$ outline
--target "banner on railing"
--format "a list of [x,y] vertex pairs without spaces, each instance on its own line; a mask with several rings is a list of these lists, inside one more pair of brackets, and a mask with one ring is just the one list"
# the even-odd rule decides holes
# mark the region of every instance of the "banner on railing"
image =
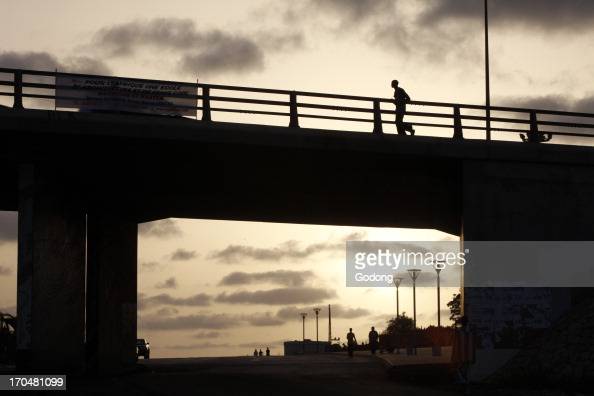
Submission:
[[76,108],[83,112],[100,111],[115,111],[176,116],[196,116],[197,98],[174,97],[186,95],[197,95],[197,87],[178,83],[165,83],[118,78],[57,76],[56,81],[56,107],[69,108]]

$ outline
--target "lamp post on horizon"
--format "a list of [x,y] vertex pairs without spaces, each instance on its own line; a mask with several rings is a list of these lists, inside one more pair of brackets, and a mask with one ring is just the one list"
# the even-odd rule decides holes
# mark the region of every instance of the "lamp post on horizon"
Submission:
[[396,288],[396,299],[397,317],[396,316],[397,320],[399,316],[399,287],[403,279],[402,277],[395,277],[393,280],[393,282]]
[[445,262],[443,261],[434,261],[434,268],[436,272],[437,276],[437,319],[438,327],[441,327],[440,312],[440,273],[442,269],[443,268],[439,266]]
[[319,312],[322,310],[319,308],[314,308],[313,311],[315,312],[316,318],[316,350],[319,354],[319,346],[318,329],[318,320]]
[[490,87],[489,54],[488,22],[488,0],[484,0],[484,18],[485,40],[485,89],[486,101],[486,140],[491,140],[490,110]]
[[300,315],[302,318],[302,331],[303,333],[302,340],[303,353],[305,353],[305,319],[307,315],[307,313],[300,313]]
[[413,331],[413,342],[414,354],[416,355],[417,350],[416,349],[416,332],[417,328],[416,323],[416,279],[418,278],[419,274],[422,271],[419,269],[410,269],[408,270],[407,270],[413,282],[413,322],[414,326]]

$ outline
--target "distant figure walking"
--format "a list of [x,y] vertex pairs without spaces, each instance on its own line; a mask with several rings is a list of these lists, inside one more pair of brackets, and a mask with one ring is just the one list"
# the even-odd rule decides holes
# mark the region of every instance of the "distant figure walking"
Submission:
[[253,353],[254,354],[252,355],[257,357],[258,356],[258,352],[256,348]]
[[371,353],[375,355],[378,346],[379,340],[379,335],[373,326],[372,328],[371,326],[371,330],[369,333],[369,344],[371,352]]
[[270,350],[267,346],[266,351],[266,356],[270,356]]
[[403,119],[406,112],[406,105],[411,99],[404,89],[399,87],[399,83],[398,80],[393,80],[391,85],[394,90],[394,101],[396,108],[396,125],[398,134],[402,135],[406,135],[406,131],[409,131],[411,136],[415,134],[415,131],[411,123],[404,123]]
[[263,352],[260,348],[258,355],[259,354],[260,357],[263,356]]
[[349,332],[347,334],[347,344],[348,356],[352,358],[354,353],[354,349],[357,344],[356,336],[355,335],[352,330],[352,328],[349,328]]

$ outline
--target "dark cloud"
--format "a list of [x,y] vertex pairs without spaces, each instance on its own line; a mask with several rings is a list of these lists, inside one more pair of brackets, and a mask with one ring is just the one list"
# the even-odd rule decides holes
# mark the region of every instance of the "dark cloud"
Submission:
[[0,245],[4,242],[16,242],[18,237],[18,212],[12,212],[0,211]]
[[203,331],[192,335],[192,338],[201,339],[207,339],[220,338],[222,335],[222,333],[218,331]]
[[170,277],[164,281],[156,284],[155,287],[159,289],[173,289],[177,288],[177,282],[175,278],[176,277]]
[[193,315],[171,317],[149,316],[141,319],[140,324],[143,329],[158,330],[184,330],[207,329],[225,329],[238,326],[241,322],[240,318],[226,314],[197,314]]
[[0,66],[11,68],[19,68],[54,71],[56,69],[63,72],[73,72],[87,74],[93,74],[108,75],[112,74],[111,69],[101,60],[85,56],[66,57],[61,61],[52,54],[45,52],[18,52],[11,51],[0,53]]
[[275,326],[284,325],[285,321],[279,318],[272,315],[271,313],[267,312],[268,313],[258,314],[246,315],[245,319],[249,325],[258,327]]
[[219,348],[226,348],[234,346],[227,343],[212,343],[207,341],[207,342],[191,344],[174,345],[164,346],[163,349],[184,350],[204,349]]
[[[284,12],[284,17],[286,21],[293,22],[304,20],[310,20],[317,17],[331,15],[337,20],[336,28],[345,29],[350,29],[379,16],[392,16],[395,12],[396,0],[310,0],[303,2],[292,2]],[[325,19],[326,25],[328,24],[327,18]]]
[[101,49],[109,56],[132,56],[140,47],[149,47],[181,54],[178,60],[179,70],[186,74],[199,75],[230,72],[241,73],[263,70],[265,62],[265,52],[284,51],[301,48],[303,44],[303,34],[294,32],[257,32],[253,34],[236,34],[218,30],[199,30],[192,19],[168,18],[158,18],[146,21],[138,20],[103,28],[96,33],[92,42],[92,47]]
[[153,237],[163,239],[182,236],[183,234],[177,223],[172,219],[165,219],[157,221],[144,223],[139,224],[138,229],[139,234],[144,237]]
[[360,232],[350,234],[336,241],[332,241],[321,243],[310,244],[302,247],[299,242],[292,240],[282,243],[275,247],[269,248],[259,248],[251,246],[241,245],[229,245],[221,250],[212,252],[206,257],[223,263],[232,264],[237,263],[245,259],[265,261],[279,261],[284,259],[297,260],[305,259],[315,254],[326,252],[333,252],[345,250],[345,242],[348,240],[357,240],[365,238],[365,233]]
[[156,311],[156,315],[165,316],[171,316],[175,315],[179,313],[179,310],[175,308],[171,307],[165,307]]
[[275,270],[277,271],[260,272],[258,273],[234,272],[227,275],[220,281],[219,285],[227,286],[266,283],[278,284],[288,286],[303,286],[308,281],[315,278],[314,272],[310,271]]
[[[594,2],[581,0],[490,0],[489,5],[489,21],[492,26],[514,25],[526,28],[537,28],[546,32],[571,31],[591,29],[594,21]],[[419,24],[425,26],[432,26],[439,23],[452,21],[456,22],[473,21],[481,22],[484,14],[483,2],[474,0],[438,0],[433,2],[420,14]]]
[[171,260],[174,261],[187,261],[195,258],[198,257],[197,253],[194,251],[189,251],[182,248],[179,248],[171,254]]
[[139,295],[138,302],[139,300],[139,309],[146,309],[148,308],[166,305],[175,306],[189,306],[193,307],[200,306],[206,306],[210,305],[211,299],[209,295],[202,293],[197,294],[189,297],[183,298],[172,297],[171,295],[165,293],[145,298],[144,294]]
[[151,262],[142,262],[140,265],[141,270],[143,271],[150,272],[155,270],[161,267],[161,264],[157,262],[153,261],[149,261]]
[[311,303],[320,302],[336,296],[335,292],[327,289],[308,287],[292,287],[285,288],[250,292],[252,291],[240,291],[232,293],[221,293],[215,298],[215,302],[235,304],[253,304],[276,305],[303,303]]
[[0,276],[8,276],[12,275],[12,269],[8,267],[1,265],[0,266]]
[[[332,315],[333,318],[338,318],[353,319],[370,315],[370,311],[363,308],[351,308],[338,304],[331,305]],[[300,307],[290,306],[292,307],[286,307],[279,310],[276,315],[279,318],[287,320],[291,320],[297,318],[301,312],[306,312],[309,314],[314,315],[313,310],[315,306],[298,308]],[[320,317],[328,317],[327,307],[325,305],[320,313]]]
[[197,53],[186,54],[182,56],[179,67],[182,72],[195,75],[210,74],[214,72],[235,72],[242,73],[252,71],[261,71],[264,67],[264,53],[260,46],[251,39],[243,37],[235,36],[219,31],[208,32],[208,45],[201,51]]
[[546,95],[542,96],[507,97],[497,98],[497,105],[534,109],[551,110],[577,112],[594,113],[594,95],[587,96],[577,99],[568,96],[560,95]]

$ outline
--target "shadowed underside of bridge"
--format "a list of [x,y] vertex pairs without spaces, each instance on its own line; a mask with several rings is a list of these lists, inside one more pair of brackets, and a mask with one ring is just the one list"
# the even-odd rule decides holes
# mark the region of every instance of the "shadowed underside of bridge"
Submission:
[[[542,145],[386,135],[205,122],[179,118],[25,110],[0,110],[0,210],[19,210],[18,339],[21,367],[37,370],[79,371],[83,369],[120,370],[134,363],[136,328],[136,265],[137,223],[169,217],[173,217],[363,226],[433,228],[458,235],[467,240],[594,240],[592,200],[594,196],[594,150],[586,147]],[[484,322],[485,313],[470,309],[470,321]],[[480,293],[469,291],[465,303],[472,301],[484,302]]]

